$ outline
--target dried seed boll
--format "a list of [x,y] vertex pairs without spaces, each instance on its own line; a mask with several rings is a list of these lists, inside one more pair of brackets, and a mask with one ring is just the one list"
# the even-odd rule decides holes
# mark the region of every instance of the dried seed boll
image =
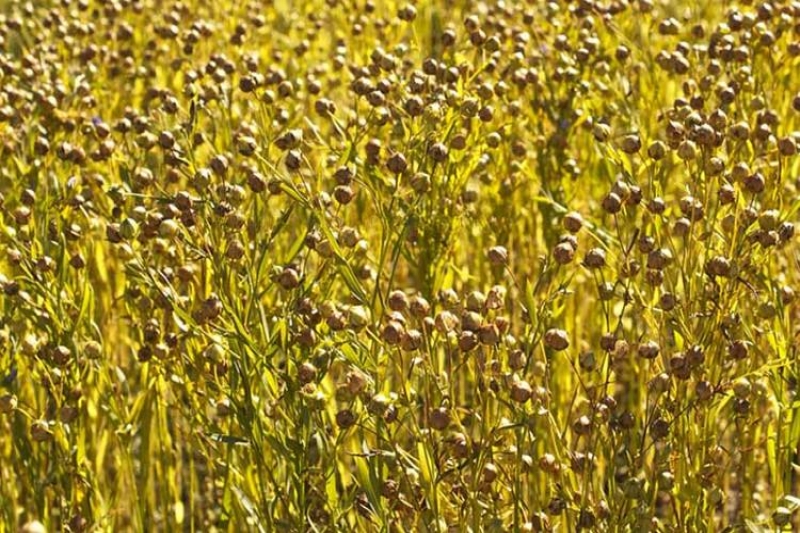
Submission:
[[491,484],[497,479],[498,475],[498,470],[496,466],[491,462],[487,462],[482,469],[482,480],[484,483]]
[[704,380],[700,380],[695,385],[695,393],[699,401],[704,402],[710,400],[713,395],[714,391],[713,387],[710,382]]
[[651,213],[656,215],[660,215],[664,213],[666,209],[666,204],[664,200],[660,197],[652,198],[648,204],[648,209]]
[[736,200],[735,190],[733,186],[727,183],[721,185],[718,191],[718,197],[720,204],[725,205],[733,204]]
[[503,308],[507,291],[505,287],[499,285],[495,285],[490,290],[485,299],[484,306],[485,309],[497,310],[498,309]]
[[395,174],[400,174],[404,172],[407,168],[408,164],[405,157],[402,153],[397,152],[392,155],[387,161],[386,165],[389,170]]
[[508,360],[509,368],[514,371],[518,371],[524,368],[527,361],[527,358],[524,352],[520,349],[514,349],[509,353]]
[[343,205],[347,205],[352,201],[355,196],[354,190],[349,186],[337,186],[334,190],[333,196],[337,202]]
[[688,218],[694,221],[702,220],[704,216],[704,209],[701,201],[689,195],[680,198],[679,205],[682,213]]
[[761,213],[758,218],[758,221],[760,228],[766,231],[770,231],[776,229],[778,225],[780,218],[780,214],[778,210],[772,209],[770,210],[766,210]]
[[459,323],[458,317],[449,311],[442,311],[437,314],[434,320],[434,325],[437,331],[445,335],[455,330]]
[[685,140],[678,145],[677,153],[679,158],[685,161],[689,161],[694,160],[697,156],[697,148],[695,143],[689,140]]
[[575,433],[582,436],[589,435],[592,431],[592,424],[591,420],[588,416],[584,415],[577,418],[573,423],[572,428]]
[[479,327],[478,332],[478,338],[481,343],[487,345],[495,345],[499,343],[500,339],[500,333],[498,328],[496,324],[492,323],[490,324],[485,324]]
[[670,376],[666,373],[661,373],[656,376],[648,383],[648,387],[650,391],[657,395],[663,394],[669,390],[670,386]]
[[660,249],[654,250],[648,254],[647,263],[647,268],[652,269],[661,270],[667,267],[672,261],[673,257],[671,251],[665,247]]
[[428,151],[428,154],[434,162],[440,163],[446,161],[448,156],[448,150],[446,146],[440,142],[432,144]]
[[226,175],[229,167],[229,162],[226,156],[222,154],[216,154],[209,162],[209,166],[212,171],[216,174],[221,177]]
[[667,146],[661,141],[657,140],[650,144],[648,148],[648,155],[652,160],[658,161],[662,159],[666,156],[667,152]]
[[607,213],[612,214],[617,214],[621,210],[622,202],[621,198],[615,193],[611,192],[605,196],[602,202],[602,207]]
[[491,248],[490,248],[487,254],[489,260],[491,264],[495,266],[500,266],[508,264],[508,252],[506,248],[502,246],[496,246]]
[[620,148],[624,153],[629,154],[634,154],[638,152],[641,148],[641,141],[638,135],[632,134],[630,135],[625,135],[620,142]]
[[410,301],[409,309],[414,317],[421,319],[429,315],[431,311],[431,308],[429,303],[426,299],[418,295],[413,297]]
[[750,401],[746,399],[734,398],[733,405],[733,411],[738,415],[742,416],[746,416],[749,414],[751,407]]
[[586,529],[590,530],[594,528],[596,524],[596,518],[595,514],[591,510],[587,508],[583,508],[580,512],[578,518],[578,527],[581,529]]
[[30,431],[31,437],[34,441],[38,442],[42,442],[52,440],[53,434],[48,423],[44,421],[39,420],[32,423],[30,427]]
[[544,342],[546,347],[558,351],[566,350],[569,346],[569,339],[566,331],[560,329],[552,328],[547,330],[544,336]]
[[477,332],[480,328],[482,324],[482,318],[480,314],[475,311],[464,311],[461,316],[461,326],[462,330],[472,332]]
[[412,117],[418,117],[422,115],[425,110],[425,106],[423,100],[418,96],[415,95],[408,98],[404,103],[403,107],[406,113]]
[[445,407],[440,407],[431,411],[429,415],[429,422],[432,429],[439,431],[443,431],[450,425],[451,419],[450,415],[448,411]]
[[405,332],[403,325],[400,322],[392,320],[385,325],[381,333],[381,338],[388,344],[393,346],[399,344],[403,339]]
[[409,306],[409,301],[407,295],[403,291],[399,290],[393,290],[389,295],[388,300],[387,298],[388,307],[393,311],[403,312],[407,310]]
[[706,265],[706,273],[713,277],[721,277],[726,278],[731,276],[732,268],[729,260],[723,256],[714,256]]
[[783,222],[779,227],[777,232],[781,242],[786,242],[792,239],[794,235],[795,231],[794,225],[789,222]]
[[408,352],[412,352],[421,348],[423,344],[423,335],[419,330],[413,329],[405,331],[401,337],[400,345],[402,350]]
[[355,414],[351,410],[347,409],[343,409],[338,412],[335,417],[337,426],[341,429],[347,429],[351,427],[355,424],[357,419]]
[[792,136],[787,136],[779,139],[777,143],[780,154],[785,157],[790,157],[796,155],[798,150],[797,146],[797,142]]
[[561,465],[553,454],[545,453],[539,458],[538,463],[539,468],[546,473],[552,475],[558,475],[561,470]]
[[674,309],[677,304],[677,299],[675,295],[669,292],[665,292],[660,296],[659,303],[659,307],[664,311],[668,312]]
[[580,214],[574,211],[566,214],[562,219],[562,226],[569,232],[573,234],[577,234],[582,228],[584,223],[582,218]]
[[575,250],[571,244],[565,242],[557,245],[553,250],[553,256],[557,263],[561,265],[566,265],[573,261],[575,254]]
[[478,346],[479,342],[479,338],[471,331],[462,331],[458,339],[458,344],[459,350],[465,353],[469,352],[473,350]]
[[747,399],[751,394],[753,388],[751,383],[748,379],[744,377],[740,377],[733,383],[732,388],[735,396],[740,399]]
[[592,128],[592,133],[595,139],[599,142],[603,143],[607,141],[611,133],[611,129],[609,125],[600,122],[596,122]]
[[641,253],[646,254],[652,252],[655,248],[655,240],[652,236],[648,235],[642,234],[637,241],[637,247]]
[[638,347],[637,352],[639,356],[645,359],[655,359],[659,355],[660,351],[660,347],[657,342],[651,340],[643,343],[640,343]]
[[486,296],[482,292],[478,291],[471,291],[467,296],[465,303],[466,309],[470,311],[479,313],[483,311],[486,303]]
[[583,265],[590,269],[596,269],[603,268],[606,263],[606,256],[605,251],[600,248],[591,248],[586,254],[584,258]]
[[742,340],[738,340],[731,342],[728,346],[728,353],[729,357],[735,360],[741,360],[747,358],[749,351],[749,342]]
[[0,414],[9,414],[13,412],[17,407],[18,403],[17,397],[12,394],[5,394],[0,397]]
[[612,299],[615,295],[615,284],[611,282],[603,282],[598,285],[598,289],[599,297],[601,301],[608,301]]
[[334,172],[333,176],[338,185],[343,186],[350,185],[354,178],[354,174],[350,167],[345,166],[341,166]]
[[707,159],[704,169],[706,173],[710,176],[717,176],[721,175],[725,168],[725,164],[724,160],[719,157],[713,156]]
[[300,169],[303,159],[303,155],[301,151],[297,150],[289,150],[286,155],[284,159],[284,163],[287,169],[294,171]]

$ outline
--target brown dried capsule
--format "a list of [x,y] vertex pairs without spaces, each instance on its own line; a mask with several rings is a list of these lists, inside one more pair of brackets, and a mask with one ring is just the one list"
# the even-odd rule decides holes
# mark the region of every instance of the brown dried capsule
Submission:
[[423,318],[429,315],[431,310],[430,304],[426,299],[418,295],[413,297],[410,301],[409,307],[411,314],[415,317],[419,319]]
[[442,431],[446,429],[450,424],[451,419],[448,410],[444,407],[440,407],[431,411],[429,415],[429,421],[431,428],[438,431]]
[[544,343],[546,347],[558,351],[563,351],[569,347],[569,339],[566,331],[556,328],[552,328],[547,330],[544,336]]
[[706,273],[713,277],[729,277],[731,272],[731,265],[729,260],[722,256],[714,256],[706,265]]
[[396,174],[400,174],[406,170],[408,166],[405,156],[401,153],[397,152],[392,155],[387,161],[386,165],[388,169],[392,172]]
[[629,154],[635,154],[640,150],[642,145],[639,136],[634,134],[629,135],[625,135],[620,142],[620,148],[624,153]]
[[[382,329],[381,337],[386,343],[393,346],[400,344],[404,337],[405,333],[403,325],[399,322],[392,320]],[[407,344],[415,339],[407,339]]]
[[600,248],[593,248],[589,250],[584,258],[583,264],[588,268],[593,269],[598,269],[604,267],[606,263],[606,256],[605,251]]
[[496,246],[489,249],[487,253],[488,258],[491,264],[495,266],[500,266],[504,265],[508,263],[508,252],[506,248],[502,246]]
[[654,250],[648,254],[647,263],[647,268],[652,269],[661,270],[670,264],[673,258],[671,251],[665,248]]
[[661,141],[657,140],[650,144],[648,148],[648,156],[652,159],[657,161],[662,159],[666,156],[667,150],[667,146]]
[[531,397],[533,392],[530,384],[525,381],[521,380],[516,380],[512,383],[511,388],[510,395],[513,400],[518,403],[524,403],[528,401]]
[[460,335],[458,341],[459,350],[465,353],[469,352],[476,348],[479,344],[479,340],[477,336],[471,331],[463,331]]
[[16,396],[12,394],[5,394],[2,396],[0,396],[0,414],[9,414],[13,412],[16,408],[18,404],[18,401]]
[[342,429],[346,429],[353,426],[356,422],[357,419],[355,414],[351,410],[347,409],[343,409],[336,413],[336,422],[338,427]]
[[744,359],[748,356],[749,350],[749,342],[742,340],[736,340],[728,345],[728,354],[732,359],[736,360],[740,360]]
[[576,212],[568,212],[562,219],[562,226],[568,231],[573,234],[575,234],[579,232],[583,226],[583,220],[580,214]]
[[764,177],[760,172],[756,172],[744,178],[743,183],[747,191],[753,194],[759,194],[763,192],[766,186],[766,181]]
[[559,244],[554,248],[553,252],[553,256],[558,264],[565,265],[573,261],[575,254],[575,250],[573,246],[569,243],[564,242]]
[[622,202],[619,196],[612,192],[605,196],[602,202],[602,207],[607,213],[612,214],[616,214],[621,210]]
[[785,157],[789,157],[793,156],[797,154],[797,143],[794,137],[788,136],[779,139],[777,143],[780,154]]
[[660,348],[657,342],[651,340],[643,343],[639,344],[637,352],[639,356],[645,359],[653,359],[657,357],[660,352]]
[[446,161],[448,156],[448,148],[442,143],[439,142],[432,144],[428,151],[428,154],[434,162],[440,163]]
[[355,193],[350,186],[338,186],[334,189],[334,193],[333,195],[337,202],[343,205],[347,205],[354,199]]

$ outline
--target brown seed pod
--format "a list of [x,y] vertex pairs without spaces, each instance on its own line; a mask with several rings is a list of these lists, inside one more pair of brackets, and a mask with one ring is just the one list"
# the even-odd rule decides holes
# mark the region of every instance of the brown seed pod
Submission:
[[450,425],[451,419],[449,411],[444,407],[440,407],[430,411],[429,418],[430,427],[438,431],[443,431]]
[[586,254],[583,262],[584,266],[590,269],[598,269],[604,267],[606,263],[606,255],[604,250],[600,248],[591,248]]
[[347,429],[351,427],[356,423],[357,419],[356,415],[352,411],[348,409],[345,409],[338,411],[335,418],[337,426],[342,429]]
[[742,340],[735,340],[728,345],[728,353],[729,357],[735,360],[741,360],[747,358],[749,351],[749,345],[751,344],[746,341]]
[[533,390],[528,382],[520,380],[515,380],[511,385],[511,399],[518,403],[524,403],[531,399],[532,393],[533,395]]
[[573,246],[569,243],[559,243],[553,250],[553,256],[557,263],[563,265],[568,264],[573,261],[575,254],[575,250]]
[[634,154],[638,152],[641,148],[642,144],[639,136],[634,134],[630,134],[623,137],[620,142],[620,148],[624,153],[629,154]]
[[403,172],[407,169],[408,165],[405,156],[401,153],[397,152],[392,155],[387,161],[386,165],[389,170],[395,174],[399,174]]
[[566,331],[560,329],[552,328],[547,330],[544,336],[544,342],[546,347],[558,351],[566,350],[569,346],[569,339]]
[[731,272],[731,265],[729,260],[722,256],[715,256],[706,263],[705,269],[707,274],[713,277],[722,277],[726,278],[730,276]]
[[502,246],[496,246],[489,249],[487,255],[491,264],[495,266],[500,266],[504,265],[508,263],[508,252],[506,248]]
[[654,341],[650,340],[639,344],[637,351],[639,356],[645,359],[655,359],[659,355],[660,351],[660,347],[658,343]]
[[562,219],[562,225],[566,230],[572,234],[576,234],[582,229],[584,222],[580,214],[574,211],[566,214]]

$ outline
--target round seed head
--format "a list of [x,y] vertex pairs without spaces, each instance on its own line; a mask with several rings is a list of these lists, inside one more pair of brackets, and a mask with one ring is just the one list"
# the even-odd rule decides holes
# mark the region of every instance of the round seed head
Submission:
[[429,419],[430,426],[435,430],[442,431],[446,429],[450,424],[451,419],[448,410],[444,407],[439,407],[430,412]]
[[660,347],[657,342],[651,340],[640,344],[637,351],[639,356],[645,359],[655,359],[659,355],[660,351]]
[[511,386],[511,390],[510,395],[513,400],[518,403],[525,403],[531,398],[532,394],[532,387],[525,381],[519,380],[513,382]]
[[584,258],[583,265],[590,269],[598,269],[604,267],[606,263],[606,255],[604,250],[600,248],[593,248],[589,250]]
[[547,347],[556,351],[563,351],[569,347],[569,339],[566,331],[560,329],[552,328],[547,330],[544,336],[544,342]]

